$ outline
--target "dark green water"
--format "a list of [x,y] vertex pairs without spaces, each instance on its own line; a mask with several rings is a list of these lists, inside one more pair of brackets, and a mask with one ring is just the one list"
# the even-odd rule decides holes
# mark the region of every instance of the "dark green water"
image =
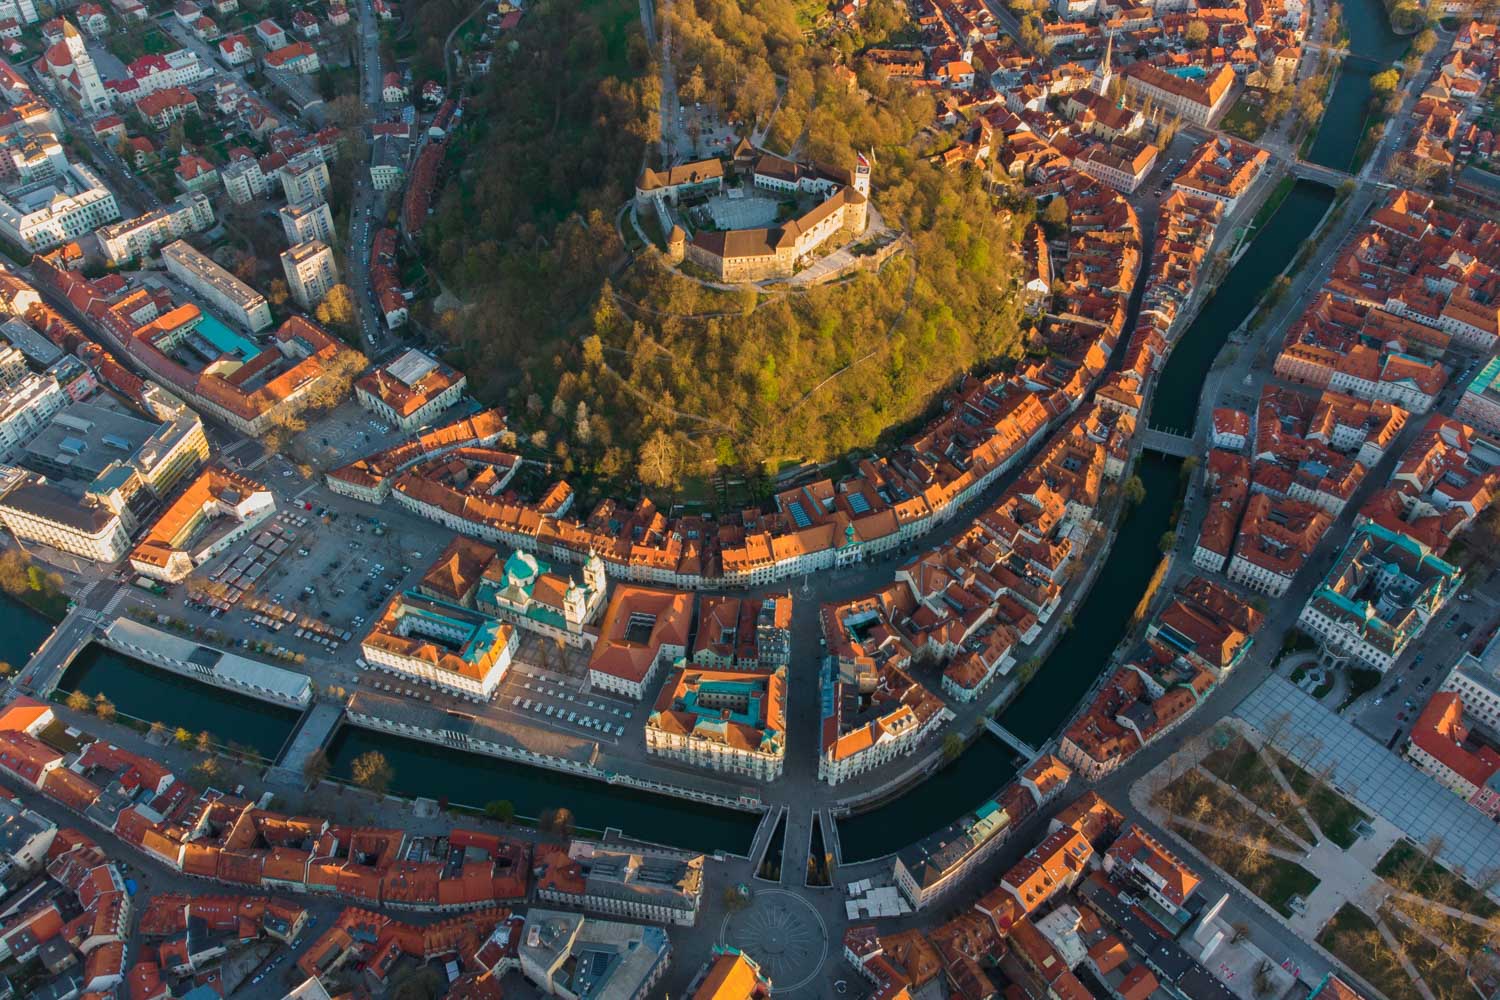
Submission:
[[221,746],[235,743],[254,748],[262,757],[275,758],[298,720],[298,712],[153,667],[98,645],[90,645],[78,656],[57,685],[64,691],[82,690],[91,696],[103,693],[121,713],[149,722],[159,721],[170,728],[185,728],[194,733],[207,730]]
[[1146,452],[1136,468],[1147,490],[1145,499],[1126,516],[1099,579],[1075,617],[1074,627],[1061,639],[1033,678],[998,719],[1005,728],[1033,747],[1040,747],[1068,720],[1079,701],[1106,666],[1161,557],[1159,538],[1169,529],[1172,512],[1179,495],[1181,460]]
[[336,736],[328,751],[334,775],[348,778],[352,761],[367,750],[379,750],[393,769],[392,792],[408,796],[445,797],[454,803],[479,807],[496,800],[510,800],[519,816],[536,817],[546,810],[564,806],[572,811],[578,826],[598,830],[616,826],[629,836],[705,852],[721,849],[738,855],[747,853],[761,816],[605,784],[594,780],[414,741],[347,725]]
[[1363,130],[1371,94],[1371,78],[1402,58],[1409,44],[1409,40],[1392,32],[1382,0],[1342,0],[1344,23],[1349,36],[1350,57],[1345,59],[1331,94],[1317,135],[1306,157],[1309,161],[1340,170],[1348,170],[1352,165]]
[[1331,188],[1309,181],[1299,181],[1260,231],[1249,250],[1232,269],[1175,346],[1156,389],[1151,412],[1151,426],[1190,434],[1196,415],[1204,379],[1231,332],[1252,312],[1277,276],[1295,256],[1329,208],[1335,193]]
[[0,630],[10,637],[4,645],[0,658],[9,662],[18,676],[32,656],[52,631],[52,624],[42,616],[25,605],[4,595],[0,595]]
[[848,863],[868,860],[889,854],[953,821],[1004,786],[1017,771],[1015,754],[998,739],[985,732],[966,751],[936,774],[901,796],[879,807],[838,821],[841,861]]

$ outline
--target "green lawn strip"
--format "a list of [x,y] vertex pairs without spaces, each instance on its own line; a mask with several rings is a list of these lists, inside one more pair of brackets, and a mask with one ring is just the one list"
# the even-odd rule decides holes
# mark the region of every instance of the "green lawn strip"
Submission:
[[1390,948],[1379,935],[1373,920],[1347,902],[1337,912],[1316,938],[1318,943],[1391,1000],[1422,1000],[1421,995],[1403,969]]
[[1387,925],[1406,951],[1408,959],[1437,997],[1444,998],[1468,996],[1474,994],[1461,963],[1461,951],[1439,949],[1419,933],[1404,923],[1399,917],[1383,909],[1382,914]]
[[1296,184],[1296,179],[1294,175],[1289,174],[1281,179],[1253,218],[1250,229],[1257,231],[1271,218]]
[[1500,908],[1465,881],[1434,861],[1427,863],[1421,850],[1409,842],[1401,841],[1392,846],[1376,865],[1375,873],[1387,879],[1408,868],[1417,873],[1411,881],[1415,893],[1431,900],[1440,901],[1483,919],[1491,919],[1500,915]]
[[1244,739],[1237,739],[1228,746],[1214,751],[1203,760],[1202,765],[1216,776],[1234,787],[1248,799],[1266,812],[1279,818],[1288,831],[1309,844],[1316,843],[1316,835],[1287,800],[1281,787],[1261,756]]
[[1251,869],[1240,839],[1241,829],[1233,827],[1221,837],[1173,822],[1172,827],[1176,834],[1186,840],[1243,886],[1284,916],[1291,917],[1293,912],[1289,904],[1293,896],[1308,898],[1321,881],[1306,869],[1297,864],[1268,856],[1260,868]]
[[1327,836],[1342,849],[1349,849],[1359,839],[1354,827],[1361,822],[1369,822],[1371,817],[1325,784],[1316,782],[1310,773],[1283,755],[1276,754],[1276,763],[1289,784],[1302,800],[1309,813]]

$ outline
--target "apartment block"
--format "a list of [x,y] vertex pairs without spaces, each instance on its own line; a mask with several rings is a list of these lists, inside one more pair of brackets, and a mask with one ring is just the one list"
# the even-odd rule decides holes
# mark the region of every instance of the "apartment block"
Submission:
[[293,299],[305,310],[311,311],[338,281],[338,275],[331,248],[320,240],[315,239],[293,246],[281,254],[281,261]]
[[333,242],[334,230],[331,211],[326,201],[284,205],[278,212],[289,245],[295,245],[313,240],[329,243]]
[[122,265],[147,256],[160,247],[194,233],[203,231],[213,226],[215,219],[211,201],[203,194],[195,191],[181,194],[171,203],[137,217],[102,227],[94,233],[107,260],[113,265]]
[[252,333],[260,331],[271,325],[272,319],[270,308],[265,297],[184,241],[179,240],[164,247],[160,253],[169,273]]

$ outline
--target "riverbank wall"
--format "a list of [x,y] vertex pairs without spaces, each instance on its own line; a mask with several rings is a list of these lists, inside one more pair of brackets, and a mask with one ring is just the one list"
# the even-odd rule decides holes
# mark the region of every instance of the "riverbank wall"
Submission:
[[362,712],[346,707],[345,722],[365,729],[469,753],[502,759],[525,765],[561,772],[597,781],[607,785],[625,787],[749,813],[763,813],[766,807],[761,797],[744,795],[734,797],[671,783],[603,769],[588,763],[535,752],[452,731],[392,720]]

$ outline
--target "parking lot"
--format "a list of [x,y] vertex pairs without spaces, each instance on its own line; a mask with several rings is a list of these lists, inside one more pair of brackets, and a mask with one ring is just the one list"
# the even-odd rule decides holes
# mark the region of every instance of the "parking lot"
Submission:
[[508,674],[496,696],[495,705],[502,716],[512,718],[521,717],[528,723],[558,730],[574,736],[584,736],[601,742],[618,743],[635,722],[643,721],[645,708],[628,702],[594,693],[584,693],[582,683],[567,681],[518,657],[518,661]]
[[1438,690],[1449,672],[1466,651],[1478,651],[1487,642],[1500,618],[1500,606],[1491,592],[1495,587],[1483,585],[1478,589],[1467,589],[1445,607],[1408,652],[1388,671],[1381,684],[1356,707],[1356,725],[1370,736],[1399,750],[1430,696]]
[[[493,701],[483,707],[410,678],[362,664],[360,645],[374,619],[398,590],[414,587],[450,538],[452,532],[389,505],[378,508],[333,495],[320,485],[281,475],[288,463],[274,455],[254,472],[278,494],[281,510],[231,550],[201,567],[187,583],[159,596],[141,589],[129,601],[180,621],[205,642],[309,674],[318,690],[376,695],[429,710],[480,714],[523,740],[526,730],[612,747],[610,752],[643,753],[641,732],[650,701],[639,704],[587,691],[589,648],[574,648],[528,630],[520,630],[514,663]],[[230,586],[244,584],[235,600],[229,601]]]

